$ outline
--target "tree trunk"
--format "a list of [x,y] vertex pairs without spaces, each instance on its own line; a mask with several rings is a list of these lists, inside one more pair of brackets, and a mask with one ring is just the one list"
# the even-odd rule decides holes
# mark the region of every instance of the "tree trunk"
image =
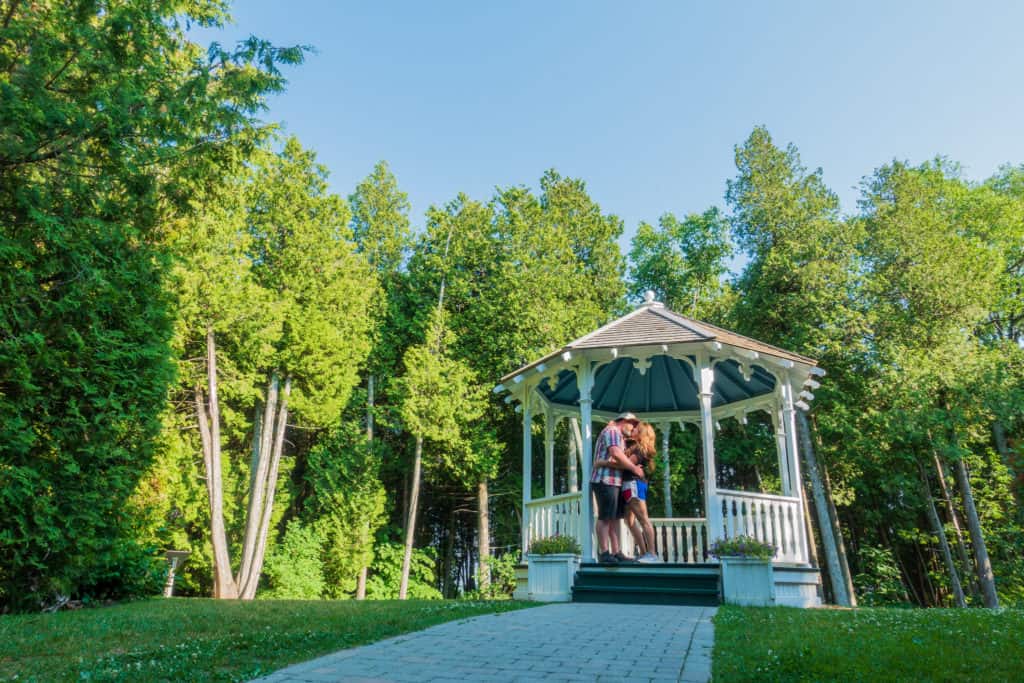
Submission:
[[1024,506],[1024,498],[1022,494],[1024,490],[1019,485],[1021,474],[1018,461],[1012,454],[1010,444],[1004,423],[998,419],[992,423],[992,431],[994,443],[1002,462],[1009,472],[1012,478],[1011,490],[1018,508]]
[[[368,442],[372,443],[374,439],[374,400],[375,378],[373,374],[369,374],[367,384],[367,431],[366,435]],[[357,584],[355,600],[364,600],[366,592],[366,583],[368,571],[368,567],[364,565],[360,569],[357,580]],[[366,543],[373,542],[367,538]]]
[[932,453],[936,471],[946,508],[947,514],[954,529],[956,544],[961,570],[967,573],[969,580],[969,586],[972,596],[977,600],[981,601],[981,594],[976,573],[973,569],[973,564],[968,554],[959,520],[959,516],[954,505],[946,481],[946,473],[937,452],[933,448]]
[[423,441],[422,436],[417,435],[416,440],[410,499],[408,507],[408,521],[406,527],[406,534],[399,594],[399,600],[405,600],[407,595],[416,520],[416,514],[419,494]]
[[962,458],[956,462],[957,481],[960,487],[966,513],[968,526],[974,548],[974,552],[977,563],[977,572],[982,589],[983,605],[988,608],[997,608],[999,604],[994,581],[994,576],[972,493],[965,463]]
[[268,535],[273,512],[273,505],[276,489],[280,461],[283,453],[283,446],[287,425],[288,403],[291,387],[291,377],[286,377],[277,417],[277,422],[274,435],[273,450],[267,479],[265,497],[255,549],[249,575],[245,580],[242,596],[243,599],[253,599],[258,586],[264,560]]
[[204,456],[204,462],[210,511],[210,525],[214,570],[214,597],[232,599],[238,597],[238,586],[232,574],[223,515],[223,496],[219,420],[219,403],[217,385],[216,347],[213,328],[208,326],[206,339],[207,353],[207,390],[209,398],[209,407],[204,406],[201,386],[196,386],[196,407]]
[[578,476],[579,466],[582,450],[582,436],[579,423],[576,417],[569,418],[569,440],[572,445],[569,456],[570,460],[568,469],[569,487],[570,492],[579,492]]
[[366,595],[366,586],[368,570],[368,567],[364,566],[361,569],[358,575],[357,583],[356,598],[358,600],[364,600]]
[[815,506],[819,516],[819,527],[822,537],[822,543],[826,558],[827,568],[835,597],[836,605],[852,607],[850,596],[839,564],[838,553],[831,519],[829,517],[824,489],[813,450],[806,418],[802,411],[797,411],[799,430],[805,459],[815,501]]
[[374,438],[374,378],[374,374],[369,374],[367,384],[367,411],[366,415],[367,429],[366,437],[368,441],[372,442]]
[[922,492],[925,498],[926,510],[934,531],[938,538],[944,562],[949,575],[956,606],[962,608],[966,607],[966,603],[959,577],[948,543],[944,528],[938,516],[931,493],[927,475],[923,467],[919,464],[922,487]]
[[663,481],[663,488],[664,510],[665,517],[669,518],[673,518],[673,511],[671,493],[671,481],[670,460],[669,453],[670,443],[671,423],[665,422],[662,428],[662,435],[663,471],[662,475]]
[[[847,555],[844,538],[840,528],[838,512],[835,506],[831,489],[830,478],[827,463],[822,462],[821,466],[826,500],[828,504],[834,532],[836,539],[838,556],[843,577],[845,581],[847,593],[850,599],[850,606],[857,607],[857,601]],[[817,432],[817,426],[815,421],[814,428],[815,433],[818,437],[818,443],[820,446],[820,436]]]
[[808,498],[807,488],[801,479],[800,485],[803,490],[803,496],[802,494],[804,515],[806,522],[807,547],[808,547],[810,563],[812,567],[819,568],[820,566],[817,548],[816,538],[813,527],[813,519]]
[[274,421],[277,406],[279,387],[278,377],[275,373],[270,380],[267,391],[259,449],[254,459],[257,463],[255,475],[251,477],[254,485],[250,488],[246,520],[246,529],[242,550],[242,558],[238,575],[238,583],[244,588],[250,575],[258,541],[259,527],[262,515],[264,497],[267,486],[267,475],[271,459],[270,455],[273,441]]
[[937,592],[930,578],[931,570],[931,565],[921,553],[921,546],[919,542],[914,542],[912,547],[918,560],[918,565],[920,569],[917,575],[921,585],[922,594],[927,594],[929,602],[924,606],[932,607],[937,606],[941,603]]
[[897,550],[894,546],[890,536],[884,525],[879,525],[879,532],[884,544],[889,550],[900,572],[904,599],[909,602],[913,600],[918,606],[923,606],[924,602],[917,594],[909,573]]
[[262,437],[262,423],[259,409],[259,405],[257,402],[255,413],[250,463],[250,480],[249,489],[250,493],[255,487],[256,477],[260,454],[260,441]]
[[454,595],[452,578],[454,562],[454,550],[456,534],[456,514],[454,505],[448,512],[448,517],[444,528],[443,545],[443,551],[438,558],[439,567],[437,574],[441,584],[440,588],[444,599],[451,599]]
[[480,579],[478,588],[482,591],[486,591],[490,585],[491,573],[490,561],[491,557],[489,526],[489,499],[488,484],[486,478],[478,483],[478,551],[480,570]]

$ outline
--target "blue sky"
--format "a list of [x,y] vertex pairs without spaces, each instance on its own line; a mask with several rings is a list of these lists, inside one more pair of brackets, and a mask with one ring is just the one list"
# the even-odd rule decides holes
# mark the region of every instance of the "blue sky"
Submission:
[[639,221],[653,222],[666,210],[681,215],[724,204],[725,181],[734,175],[733,150],[757,124],[766,124],[777,143],[796,143],[807,167],[823,167],[825,181],[840,196],[845,213],[855,211],[859,179],[896,157],[918,163],[941,153],[963,164],[967,177],[982,180],[1004,163],[1024,164],[1024,46],[1024,3],[946,2],[741,3],[737,2],[362,2],[241,0],[234,8],[235,24],[214,37],[226,43],[252,33],[281,44],[310,44],[317,50],[304,65],[289,70],[289,91],[274,98],[265,119],[281,121],[330,169],[333,190],[347,196],[379,159],[387,160],[413,205],[413,225],[420,226],[427,206],[446,203],[462,190],[476,199],[489,199],[495,186],[536,185],[545,168],[584,179],[596,202],[625,221],[624,250]]

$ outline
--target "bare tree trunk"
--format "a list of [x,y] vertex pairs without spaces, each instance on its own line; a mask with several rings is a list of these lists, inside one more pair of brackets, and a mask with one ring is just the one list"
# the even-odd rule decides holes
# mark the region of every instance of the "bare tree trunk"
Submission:
[[[367,415],[366,419],[367,423],[367,440],[372,443],[374,438],[374,400],[375,378],[373,374],[368,375],[367,390]],[[357,579],[356,600],[364,600],[366,592],[366,583],[368,571],[368,567],[364,565],[360,569]],[[368,527],[366,543],[372,542],[368,537]]]
[[449,509],[447,519],[445,523],[443,538],[443,552],[437,557],[437,576],[440,583],[440,590],[443,597],[447,599],[454,597],[452,574],[453,574],[454,556],[456,514],[454,506]]
[[367,390],[367,411],[366,415],[367,427],[367,440],[372,442],[374,438],[374,381],[375,379],[373,374],[368,375]]
[[242,599],[253,599],[258,586],[264,560],[269,529],[273,512],[273,505],[276,489],[280,461],[283,453],[283,446],[287,425],[288,403],[291,387],[291,377],[286,377],[277,417],[271,461],[267,478],[264,504],[260,520],[256,548],[254,553],[249,576],[244,579]]
[[486,478],[478,483],[478,539],[480,570],[480,583],[479,590],[486,591],[490,584],[491,574],[490,560],[491,556],[489,525],[489,499],[488,484]]
[[[1020,475],[1019,469],[1012,454],[1009,440],[1006,431],[1005,425],[1001,420],[997,419],[992,423],[992,431],[994,443],[1002,461],[1010,473],[1013,481],[1017,481]],[[1018,507],[1024,505],[1024,498],[1021,497],[1022,490],[1019,486],[1011,485],[1011,491],[1014,496]]]
[[980,588],[974,566],[968,554],[959,520],[959,516],[955,507],[946,482],[946,473],[937,452],[933,449],[932,453],[936,471],[947,512],[954,529],[956,544],[961,570],[967,573],[969,586],[972,596],[979,601],[981,597]]
[[943,559],[950,577],[951,586],[957,607],[964,608],[966,603],[958,573],[952,556],[943,525],[938,516],[931,493],[930,485],[924,468],[919,464],[922,487],[922,492],[925,498],[926,510],[934,531],[938,537]]
[[244,588],[250,576],[258,539],[259,528],[263,507],[263,500],[267,485],[267,475],[270,463],[274,426],[274,419],[277,408],[279,385],[278,377],[275,373],[270,380],[267,391],[258,456],[254,458],[257,462],[255,475],[251,476],[254,485],[250,488],[246,520],[246,529],[242,550],[242,558],[238,575],[238,583]]
[[812,567],[819,568],[820,566],[815,535],[813,527],[813,519],[810,508],[806,486],[801,478],[800,486],[803,490],[803,496],[802,494],[804,515],[806,522],[807,547],[808,547],[810,563]]
[[927,606],[936,606],[940,604],[938,594],[930,578],[930,564],[924,557],[921,552],[921,545],[915,541],[912,546],[919,563],[919,567],[918,578],[921,583],[921,587],[922,591],[927,593],[929,600]]
[[582,437],[579,422],[574,416],[569,419],[569,440],[572,445],[569,456],[570,460],[568,469],[569,483],[569,492],[579,492],[578,474],[579,468],[579,461],[582,451]]
[[406,527],[406,534],[399,594],[399,599],[405,600],[407,595],[415,528],[417,507],[419,494],[422,457],[423,440],[422,436],[417,435],[416,440],[410,499],[408,509],[408,521]]
[[257,402],[254,419],[250,464],[250,478],[249,489],[250,493],[255,488],[256,477],[260,456],[260,441],[262,437],[262,423],[259,409],[259,405]]
[[361,569],[358,575],[357,581],[356,600],[364,600],[366,596],[366,586],[368,570],[368,567],[364,566]]
[[213,548],[214,576],[214,597],[233,599],[238,597],[238,586],[232,575],[223,514],[223,497],[217,381],[216,346],[213,328],[208,326],[206,339],[207,353],[207,389],[209,397],[209,409],[204,404],[201,386],[196,386],[196,407],[204,456],[207,489],[210,508],[211,542]]
[[982,589],[984,606],[988,608],[997,608],[999,604],[994,581],[994,576],[977,512],[972,494],[966,466],[962,458],[956,462],[957,481],[960,487],[966,513],[968,526],[974,548],[974,552],[977,563],[977,572]]
[[819,516],[819,527],[822,537],[822,543],[826,558],[827,567],[836,603],[841,606],[852,606],[851,600],[840,566],[832,522],[829,517],[824,488],[814,454],[806,418],[802,411],[797,411],[799,431],[805,459],[815,501],[815,506]]
[[669,452],[670,444],[671,422],[665,422],[662,427],[663,490],[665,517],[669,518],[673,517],[673,513],[671,493],[671,480],[670,461]]
[[884,543],[889,550],[900,571],[904,599],[908,601],[914,601],[920,606],[924,606],[924,601],[918,594],[908,571],[883,524],[879,526],[880,535]]
[[[829,473],[827,463],[822,462],[821,471],[825,488],[825,495],[829,508],[830,517],[833,525],[833,531],[836,537],[838,557],[842,574],[846,584],[846,589],[850,599],[850,606],[857,607],[856,593],[854,588],[843,536],[840,528],[838,512],[835,506],[831,488]],[[815,432],[818,437],[818,443],[820,446],[820,435],[817,435],[817,426],[815,421],[814,428]]]

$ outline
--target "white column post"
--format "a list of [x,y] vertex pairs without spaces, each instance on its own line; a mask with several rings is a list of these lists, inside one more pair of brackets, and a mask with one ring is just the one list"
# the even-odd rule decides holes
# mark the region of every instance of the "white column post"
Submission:
[[545,497],[551,498],[554,494],[554,450],[555,420],[554,414],[550,405],[545,405]]
[[529,548],[530,536],[530,519],[528,505],[532,499],[532,389],[524,386],[522,403],[523,425],[523,478],[522,533],[522,551],[524,560]]
[[[783,400],[782,412],[783,416],[783,427],[787,449],[791,490],[789,495],[800,498],[802,504],[803,489],[801,485],[795,411],[792,382],[787,373],[783,380],[782,394]],[[808,563],[808,553],[803,512],[803,504],[797,506],[797,527],[799,531],[796,535],[797,544],[797,552],[800,562]]]
[[671,493],[670,465],[669,450],[671,426],[671,422],[663,422],[660,426],[662,431],[663,475],[663,496],[665,512],[665,517],[672,519],[673,515]]
[[696,370],[701,416],[701,431],[704,456],[706,521],[708,526],[708,543],[712,542],[724,534],[721,518],[720,504],[717,495],[717,480],[714,447],[715,426],[712,411],[713,383],[714,379],[710,356],[705,351],[698,354],[698,362]]
[[590,475],[592,467],[592,405],[591,392],[593,385],[593,375],[589,359],[582,359],[577,371],[577,381],[579,389],[580,418],[582,431],[581,476],[582,481],[581,510],[582,560],[588,562],[595,560],[593,544],[594,524],[592,516]]
[[782,494],[788,496],[792,495],[792,488],[790,476],[788,450],[786,443],[786,435],[783,427],[784,421],[781,405],[781,386],[780,390],[777,394],[777,401],[771,412],[771,417],[776,439],[779,473],[782,486]]

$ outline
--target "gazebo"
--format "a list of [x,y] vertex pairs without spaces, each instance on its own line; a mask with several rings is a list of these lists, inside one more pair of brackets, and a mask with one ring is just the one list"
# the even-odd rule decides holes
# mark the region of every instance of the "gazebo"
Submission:
[[[575,536],[583,549],[583,563],[594,562],[593,507],[589,484],[594,442],[593,422],[606,422],[627,410],[661,430],[664,444],[673,426],[695,425],[701,432],[704,516],[691,518],[653,518],[657,553],[667,567],[715,563],[707,548],[716,539],[747,535],[775,544],[777,551],[774,563],[778,603],[804,606],[818,603],[819,573],[811,567],[797,444],[795,410],[807,408],[819,376],[825,375],[815,360],[673,312],[648,293],[643,303],[630,313],[503,377],[494,392],[507,393],[506,402],[517,402],[523,417],[523,496],[522,547],[524,558],[531,540],[556,534]],[[782,495],[719,488],[715,459],[716,424],[732,416],[744,422],[748,413],[765,410],[773,423]],[[568,491],[555,494],[555,426],[565,418],[577,418],[581,433],[578,476],[574,456],[569,463]],[[532,498],[533,416],[544,416],[544,497]],[[662,467],[667,472],[667,450],[661,447]]]

